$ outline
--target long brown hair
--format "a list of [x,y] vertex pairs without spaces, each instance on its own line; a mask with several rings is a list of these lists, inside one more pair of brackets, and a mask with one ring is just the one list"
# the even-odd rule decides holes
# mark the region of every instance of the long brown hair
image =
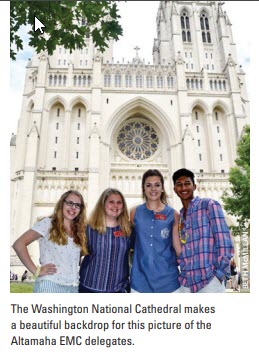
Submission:
[[148,177],[152,177],[155,176],[159,177],[162,185],[162,193],[160,197],[161,202],[166,205],[168,204],[167,197],[168,199],[164,186],[164,178],[161,172],[156,169],[149,169],[143,174],[142,181],[142,193],[143,199],[147,200],[144,189],[145,185],[145,182]]
[[87,247],[86,234],[86,213],[84,201],[82,195],[78,191],[74,190],[69,190],[62,195],[56,205],[53,214],[49,217],[52,219],[51,224],[49,240],[59,245],[67,245],[68,239],[65,229],[63,219],[63,207],[65,200],[69,194],[73,194],[79,197],[81,201],[82,206],[79,213],[75,219],[73,219],[71,228],[72,230],[72,234],[74,243],[80,247],[82,255],[86,255],[89,254]]
[[123,204],[123,209],[122,213],[118,216],[118,222],[124,235],[130,236],[131,232],[131,228],[129,220],[129,216],[125,199],[123,195],[119,190],[112,188],[106,188],[98,199],[97,203],[90,216],[88,223],[92,229],[97,230],[100,234],[104,234],[106,231],[106,222],[105,207],[105,203],[108,197],[113,194],[116,194],[121,196]]

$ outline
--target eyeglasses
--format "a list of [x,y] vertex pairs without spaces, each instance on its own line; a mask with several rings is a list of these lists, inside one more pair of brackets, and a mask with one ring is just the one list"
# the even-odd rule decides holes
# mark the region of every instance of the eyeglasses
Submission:
[[65,204],[70,207],[72,208],[75,207],[77,209],[81,209],[83,206],[83,204],[77,203],[75,203],[69,200],[64,200]]

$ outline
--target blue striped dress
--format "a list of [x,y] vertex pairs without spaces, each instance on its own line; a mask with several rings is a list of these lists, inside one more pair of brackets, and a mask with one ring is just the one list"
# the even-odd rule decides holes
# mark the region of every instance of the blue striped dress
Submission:
[[90,255],[84,257],[83,261],[80,268],[80,286],[89,290],[84,292],[106,292],[110,293],[119,292],[127,292],[126,290],[129,286],[129,267],[128,260],[130,245],[130,237],[123,236],[121,235],[120,226],[112,227],[106,227],[106,234],[99,234],[97,230],[93,230],[88,224],[87,229],[88,246],[90,253]]

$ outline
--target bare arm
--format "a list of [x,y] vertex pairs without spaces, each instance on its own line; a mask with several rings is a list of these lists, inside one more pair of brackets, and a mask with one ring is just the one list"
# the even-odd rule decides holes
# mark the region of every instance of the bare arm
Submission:
[[[17,239],[13,245],[14,249],[21,261],[28,270],[33,274],[35,274],[37,269],[36,265],[35,265],[30,256],[28,250],[28,245],[29,245],[34,241],[35,241],[41,237],[41,235],[35,231],[30,229]],[[52,274],[56,273],[56,268],[54,264],[47,264],[43,266],[42,265],[39,275],[40,276],[48,274]]]
[[133,226],[134,224],[134,215],[135,217],[136,208],[132,208],[134,209],[131,209],[130,214],[130,221],[132,224]]
[[179,223],[180,217],[178,212],[176,211],[174,211],[174,216],[173,233],[173,246],[176,252],[177,258],[180,255],[181,251],[181,245],[179,235]]

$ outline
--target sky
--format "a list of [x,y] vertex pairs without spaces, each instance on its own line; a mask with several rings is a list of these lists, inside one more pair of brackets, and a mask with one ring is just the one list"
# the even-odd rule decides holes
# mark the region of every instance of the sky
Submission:
[[[156,17],[159,4],[159,1],[129,1],[127,2],[120,2],[118,4],[121,17],[121,24],[123,28],[123,37],[114,44],[114,60],[121,62],[123,57],[125,62],[131,61],[135,54],[134,46],[140,47],[139,54],[141,59],[145,58],[145,63],[152,62],[152,53],[153,41],[156,37]],[[251,13],[255,13],[255,8],[259,8],[257,2],[249,1],[226,1],[223,10],[227,11],[228,16],[232,24],[233,37],[236,44],[238,59],[238,65],[242,65],[246,75],[246,79],[249,92],[250,84],[250,35],[252,28]],[[20,114],[25,75],[25,68],[29,59],[32,55],[32,50],[25,41],[23,51],[19,53],[15,62],[10,62],[10,68],[11,92],[12,102],[14,102],[12,114],[9,121],[8,127],[10,135],[17,132],[17,125]],[[246,9],[250,9],[249,16],[241,17]],[[24,36],[26,32],[26,27],[22,31]]]

